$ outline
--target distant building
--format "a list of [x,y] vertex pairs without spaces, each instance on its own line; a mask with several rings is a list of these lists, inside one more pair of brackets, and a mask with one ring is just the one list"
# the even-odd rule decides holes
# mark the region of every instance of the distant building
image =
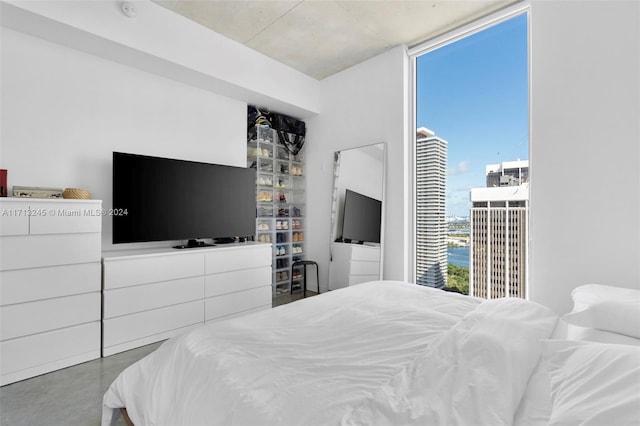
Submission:
[[515,161],[503,162],[499,164],[486,165],[486,187],[490,188],[494,187],[509,186],[516,186],[529,182],[529,167],[528,160],[517,160]]
[[434,132],[425,128],[418,128],[417,133],[416,160],[416,280],[418,284],[439,288],[445,287],[447,283],[447,246],[446,242],[447,226],[445,215],[447,160],[447,142],[436,136]]
[[472,205],[470,219],[471,244],[470,249],[470,295],[490,299],[502,297],[527,297],[527,251],[529,202],[528,161],[516,161],[487,166],[487,188],[472,189],[470,195]]

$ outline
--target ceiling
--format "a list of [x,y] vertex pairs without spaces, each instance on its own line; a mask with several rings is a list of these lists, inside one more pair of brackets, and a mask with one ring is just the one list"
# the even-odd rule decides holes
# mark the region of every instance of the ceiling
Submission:
[[322,79],[379,54],[390,48],[402,44],[410,46],[433,37],[513,3],[518,0],[292,0],[152,0],[155,2],[219,33],[266,55],[318,80]]

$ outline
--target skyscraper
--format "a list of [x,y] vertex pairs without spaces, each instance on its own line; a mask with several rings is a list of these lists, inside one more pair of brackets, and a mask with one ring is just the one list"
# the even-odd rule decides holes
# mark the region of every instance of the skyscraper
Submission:
[[527,183],[529,178],[528,160],[518,160],[514,161],[505,162],[498,164],[486,165],[486,187],[515,186]]
[[434,132],[421,126],[417,131],[416,162],[416,280],[418,284],[439,288],[446,286],[447,282],[447,249],[446,242],[447,228],[445,217],[446,166],[447,156],[447,142],[436,136]]
[[529,197],[528,170],[528,160],[520,160],[512,162],[506,162],[496,165],[488,165],[486,171],[488,188],[476,188],[471,190],[470,197],[472,203],[470,225],[471,240],[470,263],[470,295],[489,299],[503,297],[527,297],[527,252]]

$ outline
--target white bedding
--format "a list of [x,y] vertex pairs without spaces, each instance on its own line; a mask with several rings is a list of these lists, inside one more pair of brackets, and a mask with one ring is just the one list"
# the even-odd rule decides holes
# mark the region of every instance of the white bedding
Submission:
[[[541,359],[530,377],[527,388],[514,417],[514,426],[548,426],[551,419],[553,408],[551,393],[551,380],[545,362]],[[567,323],[561,317],[557,323],[551,338],[557,341],[567,341],[601,343],[622,346],[640,347],[640,340],[632,337],[596,329],[576,326]],[[640,387],[640,377],[636,382]],[[640,366],[640,357],[637,361],[637,365]],[[640,410],[640,402],[636,408]],[[640,419],[640,411],[636,418]],[[620,425],[616,420],[616,426]],[[640,425],[640,420],[636,424]]]
[[510,424],[540,354],[539,340],[550,337],[557,317],[546,308],[518,299],[482,300],[405,283],[385,281],[368,283],[331,292],[247,316],[211,324],[166,342],[156,351],[124,371],[105,393],[102,425],[107,426],[116,420],[119,407],[125,407],[135,425],[243,425],[408,424]]

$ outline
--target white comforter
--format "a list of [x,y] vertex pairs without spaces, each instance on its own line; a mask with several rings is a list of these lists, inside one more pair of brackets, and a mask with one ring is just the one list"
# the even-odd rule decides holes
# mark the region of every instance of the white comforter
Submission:
[[510,424],[540,354],[539,340],[550,336],[557,318],[552,312],[538,305],[518,299],[482,300],[405,283],[385,281],[361,284],[243,317],[211,324],[166,342],[156,351],[124,371],[113,383],[104,397],[103,426],[115,421],[118,407],[125,407],[135,425],[223,425],[434,424],[486,425]]

